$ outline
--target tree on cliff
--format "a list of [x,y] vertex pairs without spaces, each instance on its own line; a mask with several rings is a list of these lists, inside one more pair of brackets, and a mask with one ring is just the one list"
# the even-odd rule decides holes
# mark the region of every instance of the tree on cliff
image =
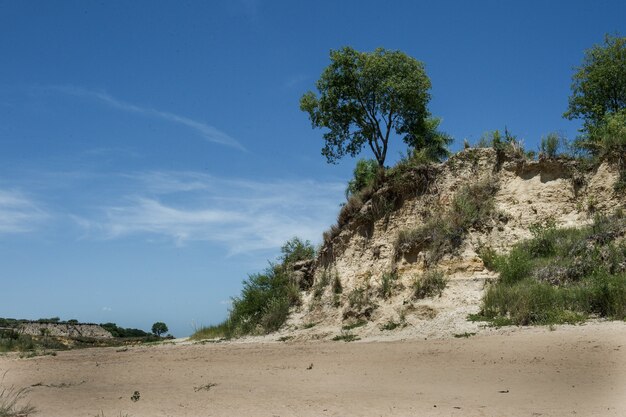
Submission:
[[568,110],[564,113],[564,117],[571,119],[584,119],[584,132],[590,133],[605,122],[605,117],[617,113],[626,108],[626,37],[620,37],[605,35],[604,45],[596,45],[586,51],[582,64],[572,78],[572,94],[569,98]]
[[423,63],[399,51],[391,51],[380,48],[370,53],[357,51],[349,47],[329,52],[331,63],[323,72],[316,85],[320,96],[310,91],[304,94],[300,101],[300,109],[308,113],[313,127],[329,129],[324,135],[325,145],[321,152],[331,164],[346,155],[355,156],[360,153],[364,145],[368,145],[375,157],[379,167],[384,167],[391,135],[395,132],[410,147],[418,151],[423,151],[434,159],[447,155],[447,146],[451,141],[450,137],[437,131],[438,119],[432,119],[427,108],[430,97],[429,91],[431,84],[425,72]]

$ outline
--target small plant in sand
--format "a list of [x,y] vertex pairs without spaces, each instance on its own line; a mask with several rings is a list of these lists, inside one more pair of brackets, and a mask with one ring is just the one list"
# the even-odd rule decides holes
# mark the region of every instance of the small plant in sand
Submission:
[[447,284],[447,280],[442,272],[438,270],[433,270],[426,272],[416,279],[414,285],[414,297],[418,299],[435,296],[441,296]]
[[0,417],[27,417],[35,413],[36,409],[28,403],[24,404],[24,400],[28,390],[25,388],[18,389],[12,386],[10,387],[6,387],[1,383],[4,379],[4,374],[1,380],[0,378]]

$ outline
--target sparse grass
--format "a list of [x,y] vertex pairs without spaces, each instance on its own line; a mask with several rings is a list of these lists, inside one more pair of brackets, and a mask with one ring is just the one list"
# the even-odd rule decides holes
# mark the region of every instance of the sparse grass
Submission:
[[397,322],[393,320],[390,320],[385,323],[381,325],[379,327],[381,331],[390,331],[395,329],[399,327],[404,327],[408,324],[402,320],[399,322]]
[[36,413],[36,409],[28,403],[24,404],[25,397],[28,391],[27,387],[19,389],[12,386],[10,387],[6,387],[1,383],[4,379],[4,374],[0,380],[0,417],[27,417]]
[[343,332],[339,335],[336,336],[331,340],[335,341],[339,341],[350,342],[355,341],[361,339],[359,337],[351,333],[342,331]]
[[323,271],[318,282],[314,285],[313,290],[313,298],[318,299],[320,299],[323,295],[326,289],[330,283],[330,274],[327,270]]
[[388,272],[382,274],[381,280],[381,284],[379,288],[379,294],[382,298],[386,299],[392,296],[393,292],[397,285],[398,275],[396,271]]
[[493,196],[497,190],[497,185],[493,180],[488,179],[462,189],[455,195],[448,210],[444,213],[437,212],[420,227],[413,229],[400,231],[395,244],[396,257],[413,252],[429,251],[428,258],[431,264],[436,263],[444,254],[453,252],[460,247],[467,233],[471,228],[482,229],[495,215]]
[[348,295],[348,303],[350,307],[360,310],[364,307],[368,305],[370,301],[369,296],[369,292],[367,287],[360,286],[353,289]]
[[441,296],[447,285],[447,280],[442,272],[438,270],[432,270],[426,272],[419,277],[417,277],[414,283],[414,290],[413,294],[415,298],[420,299],[435,296]]
[[368,322],[365,320],[357,320],[357,321],[351,324],[346,325],[342,326],[342,330],[347,331],[360,327],[365,326]]
[[581,229],[556,229],[552,223],[532,227],[533,238],[518,244],[507,255],[495,256],[494,269],[500,273],[500,280],[488,288],[483,299],[482,311],[470,319],[490,321],[494,325],[516,324],[520,325],[541,324],[577,323],[591,316],[604,317],[621,320],[626,319],[626,242],[622,238],[626,233],[626,220],[618,216],[606,217],[597,217],[592,225]]
[[191,340],[195,340],[216,339],[228,338],[231,336],[232,328],[229,324],[228,320],[225,321],[216,325],[207,326],[203,326],[196,330],[190,337]]

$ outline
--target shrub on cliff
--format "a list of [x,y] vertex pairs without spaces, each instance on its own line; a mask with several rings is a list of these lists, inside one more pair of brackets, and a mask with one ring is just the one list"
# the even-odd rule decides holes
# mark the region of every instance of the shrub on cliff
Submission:
[[591,316],[626,319],[626,241],[622,240],[626,233],[626,219],[619,216],[607,217],[597,217],[592,225],[581,229],[557,229],[552,225],[533,227],[533,238],[515,245],[508,255],[497,256],[490,263],[496,271],[500,272],[500,279],[486,290],[481,313],[475,317],[501,324],[547,324],[579,321]]

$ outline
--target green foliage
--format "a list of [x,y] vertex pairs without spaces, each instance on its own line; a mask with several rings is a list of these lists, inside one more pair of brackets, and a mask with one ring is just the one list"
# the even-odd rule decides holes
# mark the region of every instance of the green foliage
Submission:
[[315,258],[315,249],[309,241],[303,241],[297,237],[294,237],[286,242],[281,248],[281,254],[280,260],[284,266],[292,265],[298,261],[309,260]]
[[626,170],[626,108],[614,113],[608,114],[601,119],[597,124],[588,128],[588,132],[576,141],[575,146],[583,151],[588,153],[601,159],[606,159],[617,163],[621,171]]
[[149,333],[139,329],[118,327],[115,323],[105,323],[100,325],[101,327],[110,332],[113,337],[118,338],[139,338],[149,336]]
[[414,297],[418,299],[435,296],[441,296],[447,285],[447,280],[442,271],[436,270],[432,270],[426,272],[419,277],[417,277],[414,283]]
[[325,270],[320,277],[320,278],[314,286],[313,289],[313,295],[314,299],[318,299],[321,298],[324,293],[325,289],[327,288],[330,283],[330,274],[329,272]]
[[339,341],[350,342],[355,341],[361,339],[359,337],[349,332],[345,331],[342,330],[341,334],[336,336],[331,340],[335,341]]
[[539,324],[572,323],[580,321],[591,315],[619,319],[626,319],[626,242],[621,239],[626,233],[626,220],[618,216],[608,217],[597,217],[592,225],[581,229],[557,229],[552,222],[532,227],[533,238],[516,245],[508,255],[496,256],[493,263],[500,274],[499,281],[488,288],[483,299],[482,311],[477,318],[488,320],[497,325],[510,324]]
[[308,113],[313,127],[329,129],[324,135],[325,144],[322,153],[331,164],[346,155],[356,156],[367,143],[380,167],[384,167],[391,133],[401,136],[406,144],[416,149],[433,149],[433,155],[439,155],[448,144],[450,138],[436,131],[437,121],[428,121],[430,115],[427,109],[431,84],[422,63],[399,51],[391,51],[380,48],[370,53],[357,51],[349,47],[330,51],[330,65],[324,70],[317,83],[318,96],[309,90],[300,100],[300,109]]
[[569,98],[568,110],[564,113],[564,117],[571,119],[583,119],[585,132],[589,132],[601,124],[607,114],[614,114],[626,108],[626,38],[622,37],[606,35],[603,45],[595,45],[585,52],[583,62],[572,78],[572,94]]
[[388,272],[382,274],[381,280],[381,285],[379,289],[380,296],[385,299],[389,298],[393,294],[393,290],[397,287],[398,275],[396,271],[391,271],[393,272]]
[[478,254],[482,261],[485,267],[490,270],[494,270],[496,267],[496,262],[498,258],[496,251],[492,248],[488,246],[483,246],[482,243],[479,247]]
[[[229,338],[249,334],[270,333],[278,330],[288,318],[291,307],[300,304],[300,291],[292,277],[294,263],[301,261],[314,259],[315,251],[310,242],[294,237],[281,247],[280,263],[270,265],[264,272],[250,275],[247,280],[243,281],[243,287],[240,296],[233,298],[228,317],[225,321],[214,326],[202,327],[192,335],[192,339],[219,338]],[[324,286],[328,285],[327,281]]]
[[243,284],[243,288],[239,297],[233,298],[232,307],[229,318],[233,330],[233,334],[268,333],[278,330],[287,318],[290,307],[300,303],[299,290],[291,281],[288,273],[279,266],[270,266],[264,273],[252,274]]
[[380,330],[383,331],[390,331],[402,326],[402,327],[406,326],[406,323],[402,323],[396,322],[394,320],[390,320],[380,326]]
[[437,212],[420,227],[413,229],[400,231],[395,244],[396,256],[413,252],[419,252],[426,249],[430,250],[429,259],[433,263],[437,261],[445,254],[457,249],[462,243],[467,232],[472,228],[481,229],[495,213],[495,207],[493,197],[498,187],[492,180],[485,180],[475,184],[462,188],[455,196],[452,201],[449,210],[443,213]]
[[350,324],[342,326],[342,330],[348,331],[356,328],[364,326],[368,323],[367,320],[360,319]]
[[379,172],[379,167],[376,161],[371,159],[359,159],[353,172],[353,179],[349,181],[346,191],[346,198],[355,195],[368,187],[372,187],[376,179]]
[[559,155],[559,150],[567,145],[567,142],[563,136],[556,132],[552,132],[547,135],[541,138],[540,150],[542,155],[549,158],[555,158]]
[[231,338],[231,326],[229,320],[226,320],[216,325],[203,326],[196,330],[194,332],[189,339],[195,340],[214,339]]
[[505,155],[524,156],[524,151],[522,142],[505,127],[504,133],[502,133],[498,130],[488,131],[483,134],[476,145],[477,148],[487,148],[491,147],[495,149],[500,159]]
[[159,337],[163,334],[167,332],[168,332],[168,328],[166,324],[163,322],[156,322],[152,325],[151,329],[152,333]]

